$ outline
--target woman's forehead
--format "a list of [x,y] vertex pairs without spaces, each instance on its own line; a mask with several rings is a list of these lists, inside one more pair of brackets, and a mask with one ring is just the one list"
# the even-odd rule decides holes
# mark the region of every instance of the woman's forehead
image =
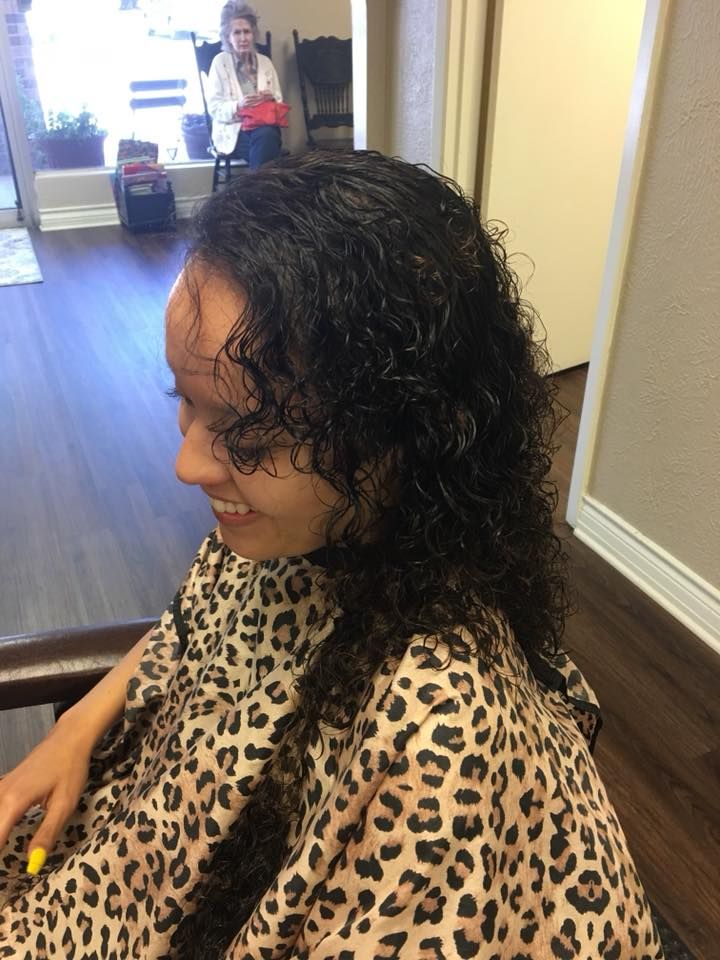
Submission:
[[195,367],[201,362],[214,361],[243,312],[247,299],[221,275],[198,265],[188,265],[181,271],[174,284],[169,295],[165,318],[165,336],[167,357],[171,367],[186,366],[191,357]]

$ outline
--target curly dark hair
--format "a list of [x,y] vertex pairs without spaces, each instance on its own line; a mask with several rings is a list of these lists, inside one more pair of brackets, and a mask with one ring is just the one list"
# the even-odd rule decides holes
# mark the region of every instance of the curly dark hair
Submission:
[[557,491],[548,481],[555,415],[545,342],[535,337],[535,312],[522,299],[502,245],[503,230],[481,224],[477,208],[452,182],[423,168],[371,152],[314,152],[270,163],[208,200],[193,222],[187,261],[215,270],[246,296],[247,303],[216,360],[217,387],[228,392],[227,370],[236,371],[256,400],[254,413],[238,410],[218,434],[235,466],[246,471],[263,466],[240,441],[285,432],[296,446],[311,451],[311,469],[336,489],[340,498],[327,526],[328,559],[323,583],[335,621],[330,639],[316,644],[297,683],[301,703],[280,754],[229,836],[215,850],[208,887],[198,893],[198,908],[179,926],[175,941],[183,957],[218,958],[276,876],[288,851],[287,836],[299,809],[305,749],[321,721],[343,729],[351,720],[375,671],[384,662],[402,656],[412,636],[443,644],[448,659],[468,649],[488,663],[499,640],[491,616],[500,611],[527,652],[556,655],[567,609],[564,553],[552,526]]

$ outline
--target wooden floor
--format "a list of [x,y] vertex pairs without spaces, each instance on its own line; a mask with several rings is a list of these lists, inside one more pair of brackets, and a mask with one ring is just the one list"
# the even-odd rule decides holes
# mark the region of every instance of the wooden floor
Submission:
[[[153,616],[167,607],[203,536],[214,523],[205,495],[176,481],[173,466],[177,445],[176,404],[162,393],[170,383],[163,352],[163,313],[166,296],[182,262],[182,241],[174,236],[135,237],[117,226],[32,235],[44,283],[0,288],[0,437],[2,441],[3,482],[0,515],[0,635]],[[0,715],[0,771],[14,764],[45,731],[52,713],[47,709]]]
[[[203,495],[178,483],[172,470],[176,445],[175,406],[161,393],[168,380],[162,357],[162,314],[165,296],[182,257],[181,242],[172,238],[135,238],[115,227],[40,235],[34,239],[45,283],[0,289],[0,429],[3,442],[3,508],[0,512],[0,634],[155,615],[169,602],[200,540],[213,522]],[[720,658],[571,535],[563,520],[586,373],[581,367],[556,377],[568,415],[560,428],[553,474],[559,488],[558,527],[567,539],[579,611],[569,622],[565,643],[599,694],[606,722],[595,754],[651,899],[701,960],[717,960],[720,950]],[[48,728],[49,709],[0,713],[0,771],[14,764]]]
[[619,816],[648,894],[660,911],[700,960],[720,959],[720,657],[571,534],[564,517],[587,369],[580,368],[558,375],[559,399],[569,412],[557,435],[560,443],[552,471],[559,490],[558,526],[567,539],[578,611],[568,622],[564,645],[587,676],[600,699],[604,723],[594,756]]

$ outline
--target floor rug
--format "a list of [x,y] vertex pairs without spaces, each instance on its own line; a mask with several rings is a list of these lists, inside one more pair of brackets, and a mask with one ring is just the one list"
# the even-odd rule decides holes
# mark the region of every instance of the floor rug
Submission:
[[24,228],[10,228],[0,230],[0,286],[41,282],[43,278],[36,258],[28,231]]

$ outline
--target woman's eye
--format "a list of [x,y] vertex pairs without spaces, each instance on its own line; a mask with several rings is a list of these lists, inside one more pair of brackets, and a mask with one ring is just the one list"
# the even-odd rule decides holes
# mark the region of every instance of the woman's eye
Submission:
[[175,388],[171,388],[165,391],[167,396],[173,399],[179,400],[185,403],[189,407],[194,407],[192,400],[188,397],[182,394]]

